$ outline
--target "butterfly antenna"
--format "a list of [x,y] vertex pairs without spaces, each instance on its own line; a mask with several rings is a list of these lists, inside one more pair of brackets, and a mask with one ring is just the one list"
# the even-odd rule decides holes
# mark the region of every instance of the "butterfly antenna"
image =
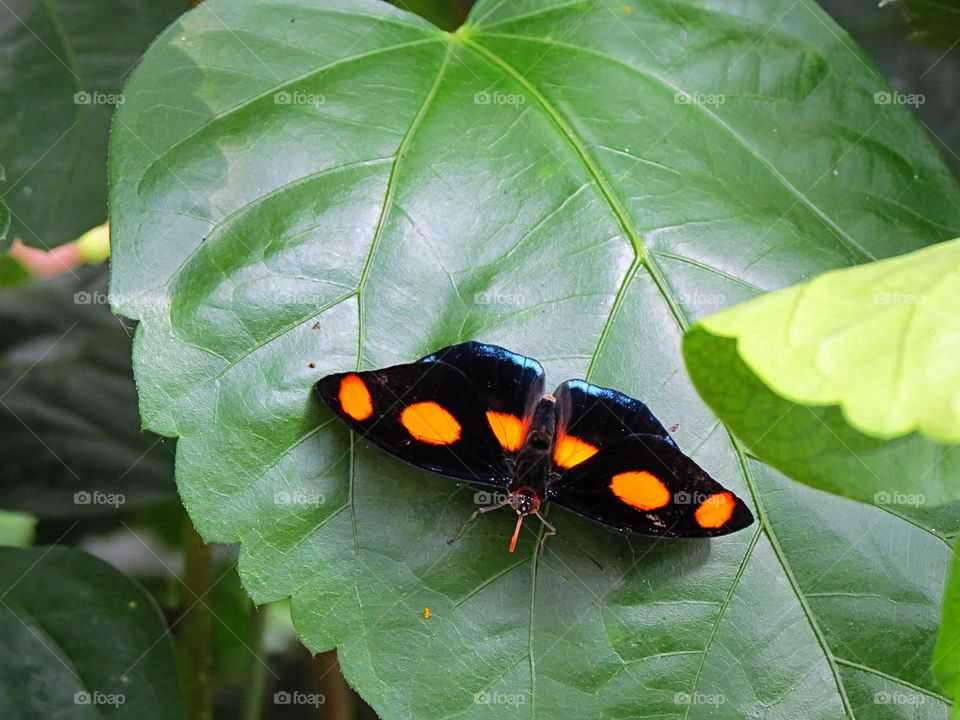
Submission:
[[514,533],[513,534],[509,548],[509,552],[512,553],[514,552],[516,547],[523,520],[525,516],[522,514],[518,513],[518,518]]

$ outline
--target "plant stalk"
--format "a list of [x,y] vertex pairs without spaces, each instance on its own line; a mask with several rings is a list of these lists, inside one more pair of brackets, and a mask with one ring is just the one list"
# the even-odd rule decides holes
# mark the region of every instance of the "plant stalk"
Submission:
[[255,656],[252,663],[251,674],[245,698],[243,720],[259,720],[262,712],[267,684],[267,662],[264,651],[264,643],[266,616],[267,612],[266,607],[259,608],[253,607],[254,615],[251,640],[251,649]]
[[185,716],[186,720],[213,720],[212,703],[213,650],[213,617],[207,605],[211,600],[206,596],[212,586],[212,565],[210,549],[199,536],[185,512],[182,527],[184,563],[183,584],[180,605],[182,618],[179,639],[181,677]]
[[335,650],[330,650],[316,656],[312,661],[316,690],[325,696],[322,716],[318,708],[318,716],[332,720],[356,720],[356,709],[350,689],[340,670]]

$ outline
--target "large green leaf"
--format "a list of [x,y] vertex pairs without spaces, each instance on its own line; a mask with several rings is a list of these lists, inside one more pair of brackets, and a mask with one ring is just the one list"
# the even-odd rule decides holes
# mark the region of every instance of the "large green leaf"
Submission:
[[8,173],[7,184],[0,187],[0,196],[9,206],[13,215],[11,234],[29,245],[49,248],[71,240],[106,219],[106,153],[111,113],[123,97],[119,95],[124,79],[155,36],[187,6],[182,0],[44,0],[4,0],[0,5],[0,159]]
[[7,718],[42,718],[46,720],[80,720],[105,718],[148,720],[180,720],[180,703],[172,643],[157,605],[141,587],[104,562],[77,550],[53,547],[0,548],[0,688],[0,716]]
[[[502,717],[509,702],[525,717],[908,717],[919,702],[932,718],[947,713],[928,670],[950,547],[937,532],[889,513],[791,483],[743,453],[698,398],[684,374],[679,343],[687,324],[714,309],[837,267],[911,250],[960,232],[960,191],[904,107],[874,104],[874,93],[886,89],[861,52],[813,3],[487,1],[475,6],[467,27],[452,36],[374,0],[251,2],[206,0],[159,40],[128,84],[111,146],[114,307],[141,320],[133,353],[147,427],[178,438],[178,482],[183,500],[206,540],[241,543],[241,579],[258,603],[290,595],[296,627],[313,651],[336,646],[347,677],[385,718]],[[553,382],[581,375],[644,399],[701,465],[750,501],[760,521],[748,531],[708,542],[656,542],[622,536],[558,510],[549,515],[560,531],[539,554],[532,525],[514,556],[504,549],[513,523],[507,513],[486,517],[456,546],[445,544],[474,506],[471,492],[399,464],[349,436],[311,397],[311,383],[330,371],[387,365],[471,336],[541,358]],[[883,702],[906,692],[915,704]]]
[[130,328],[111,314],[106,302],[106,268],[86,268],[76,276],[66,275],[52,280],[39,280],[0,289],[0,508],[26,510],[42,517],[67,517],[108,514],[175,497],[173,478],[173,451],[170,443],[141,430],[130,360]]
[[895,258],[823,274],[811,281],[764,296],[701,320],[686,336],[684,346],[688,370],[697,389],[714,411],[758,456],[794,478],[823,489],[876,504],[915,506],[960,501],[960,457],[953,451],[960,440],[960,369],[955,361],[960,351],[960,239]]

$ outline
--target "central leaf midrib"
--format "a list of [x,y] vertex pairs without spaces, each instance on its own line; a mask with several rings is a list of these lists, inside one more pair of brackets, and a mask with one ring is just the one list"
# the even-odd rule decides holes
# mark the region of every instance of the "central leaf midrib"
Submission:
[[614,319],[623,303],[630,283],[641,265],[645,265],[678,323],[683,322],[680,309],[669,291],[645,246],[642,238],[632,223],[626,210],[572,127],[541,92],[515,68],[495,53],[469,37],[463,37],[463,43],[498,68],[531,93],[578,156],[629,240],[634,253],[634,258],[616,292],[607,320],[601,330],[600,336],[586,373],[586,379],[590,379],[602,349],[612,328]]
[[[380,244],[387,217],[392,209],[399,167],[442,82],[452,54],[452,46],[448,44],[436,75],[421,105],[401,139],[396,151],[388,179],[381,211],[379,215],[377,224],[356,290],[358,312],[356,371],[360,370],[362,365],[364,332],[363,325],[365,290],[374,256]],[[351,433],[349,456],[349,474],[347,504],[349,508],[353,539],[353,589],[362,631],[361,638],[366,636],[366,621],[360,595],[359,576],[360,562],[359,537],[354,494],[356,483],[355,469],[356,465],[356,433]]]
[[771,526],[764,506],[760,498],[760,494],[748,465],[749,460],[742,448],[727,428],[729,440],[737,455],[745,481],[750,491],[761,527],[766,534],[772,550],[779,563],[822,652],[831,672],[846,716],[853,719],[854,714],[837,666],[835,657],[803,593],[788,561]]
[[642,257],[646,254],[642,239],[633,226],[626,211],[608,183],[606,179],[576,135],[573,128],[532,83],[525,78],[519,71],[492,51],[468,37],[463,37],[463,44],[477,52],[508,75],[532,94],[580,158],[594,182],[613,211],[627,236],[636,254]]
[[421,105],[401,139],[393,159],[381,210],[368,253],[357,285],[358,311],[358,344],[356,370],[360,370],[362,364],[364,289],[368,280],[374,256],[381,241],[387,218],[393,206],[393,200],[396,188],[399,166],[417,130],[420,126],[442,82],[452,54],[452,45],[448,44],[437,73]]

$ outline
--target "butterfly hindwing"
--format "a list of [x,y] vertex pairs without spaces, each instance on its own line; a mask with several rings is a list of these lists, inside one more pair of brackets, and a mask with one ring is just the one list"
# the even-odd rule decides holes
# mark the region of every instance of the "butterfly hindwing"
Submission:
[[[500,436],[506,436],[499,417],[490,418],[489,412],[516,413],[522,419],[527,399],[538,383],[542,386],[542,372],[514,358],[498,358],[478,343],[467,343],[438,351],[415,362],[371,371],[338,373],[323,378],[315,386],[316,392],[332,410],[363,438],[410,464],[459,479],[506,487],[510,478],[509,454]],[[464,345],[481,346],[468,349]]]
[[567,469],[590,458],[605,444],[636,434],[659,436],[668,444],[675,444],[669,434],[645,404],[620,392],[591,384],[583,380],[568,380],[559,386],[555,392],[558,414],[556,437],[553,454],[554,463],[560,468]]
[[589,458],[566,470],[546,490],[547,499],[586,517],[626,532],[656,537],[703,537],[727,534],[748,526],[753,522],[753,516],[741,499],[714,480],[671,442],[658,435],[636,434],[601,443],[601,449]]

